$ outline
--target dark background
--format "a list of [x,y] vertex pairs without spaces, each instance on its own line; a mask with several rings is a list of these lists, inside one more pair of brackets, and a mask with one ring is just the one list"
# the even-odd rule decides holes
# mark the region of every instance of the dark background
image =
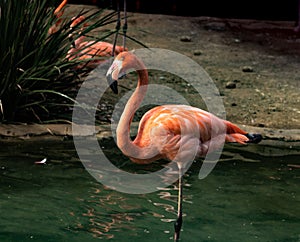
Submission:
[[[127,0],[127,11],[134,12],[178,15],[185,16],[206,16],[228,18],[245,18],[250,19],[273,20],[289,20],[296,21],[298,14],[298,0],[247,0],[190,0]],[[69,3],[78,4],[92,4],[104,8],[116,9],[117,3],[116,5],[117,0],[70,0]],[[123,8],[123,0],[119,0],[121,11]]]

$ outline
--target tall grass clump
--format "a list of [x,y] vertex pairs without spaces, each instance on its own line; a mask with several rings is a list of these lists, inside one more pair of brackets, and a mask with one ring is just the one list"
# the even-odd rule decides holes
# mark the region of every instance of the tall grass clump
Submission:
[[[53,15],[54,7],[49,7],[49,0],[0,0],[0,117],[0,123],[15,122],[42,122],[61,119],[68,120],[71,115],[71,111],[78,88],[81,82],[80,77],[91,71],[87,68],[83,67],[75,71],[74,67],[82,64],[89,60],[80,60],[75,58],[70,61],[66,60],[66,56],[71,44],[70,33],[75,39],[83,34],[88,35],[92,31],[97,30],[97,35],[94,40],[98,41],[102,41],[115,31],[101,31],[101,28],[109,24],[116,22],[116,12],[107,13],[100,9],[92,12],[81,12],[87,18],[74,28],[70,28],[71,20],[69,19],[64,20],[58,31],[53,34],[48,34],[48,30],[58,19]],[[87,22],[89,23],[89,27],[85,29],[84,34],[77,31]]]

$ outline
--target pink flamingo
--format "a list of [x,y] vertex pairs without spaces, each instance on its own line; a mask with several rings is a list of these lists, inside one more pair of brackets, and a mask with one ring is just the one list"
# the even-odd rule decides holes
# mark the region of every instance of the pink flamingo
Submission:
[[[80,60],[91,60],[82,65],[76,66],[77,69],[83,67],[81,66],[86,66],[90,68],[94,68],[104,61],[103,57],[109,57],[113,55],[115,56],[124,51],[128,49],[118,45],[114,46],[110,43],[102,41],[99,42],[95,41],[85,41],[85,36],[81,36],[76,38],[73,43],[70,50],[68,51],[67,58],[68,60],[72,60],[76,58]],[[77,25],[84,21],[85,17],[81,15],[81,16],[72,19],[73,21],[70,27],[73,28]],[[80,31],[83,31],[83,27],[87,27],[87,24],[84,24]],[[114,47],[114,53],[112,52]],[[72,38],[72,36],[69,37]]]
[[122,114],[116,131],[117,141],[117,145],[122,152],[134,162],[140,164],[147,164],[159,159],[165,159],[177,162],[179,176],[178,185],[179,189],[178,194],[178,203],[177,218],[175,225],[174,241],[178,241],[182,224],[182,180],[183,170],[187,162],[194,160],[195,157],[204,157],[209,151],[217,149],[220,145],[224,143],[224,136],[226,142],[236,142],[241,144],[261,142],[262,136],[259,134],[250,134],[240,128],[231,122],[221,119],[210,113],[195,107],[184,105],[165,105],[156,107],[148,111],[142,118],[140,122],[137,135],[135,139],[131,141],[130,134],[130,127],[134,114],[139,107],[146,93],[148,82],[148,73],[142,61],[137,58],[133,53],[125,51],[119,54],[115,59],[107,73],[107,80],[112,90],[116,93],[118,93],[117,85],[118,79],[130,69],[136,70],[138,75],[138,83],[136,88],[126,105]]
[[[95,41],[86,41],[83,35],[73,41],[73,43],[66,57],[69,60],[77,59],[83,61],[83,64],[76,67],[78,69],[84,66],[91,68],[95,68],[105,60],[100,57],[105,57],[116,56],[121,52],[128,49],[121,46],[111,44],[103,41],[99,42]],[[54,26],[49,29],[49,35],[54,33],[58,30],[59,24],[62,22],[61,17],[64,12],[64,8],[68,2],[67,0],[63,0],[59,6],[55,9],[54,14],[58,19]],[[74,28],[86,19],[82,14],[81,16],[72,18],[72,22],[69,28]],[[80,31],[83,31],[84,27],[87,27],[87,24],[83,24],[83,25]],[[89,60],[86,64],[85,60]],[[72,38],[72,36],[69,37]]]

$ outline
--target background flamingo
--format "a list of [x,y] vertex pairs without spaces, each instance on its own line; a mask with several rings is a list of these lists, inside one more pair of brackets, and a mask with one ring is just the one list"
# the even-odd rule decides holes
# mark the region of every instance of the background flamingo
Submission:
[[107,80],[112,90],[118,94],[117,80],[130,69],[135,69],[138,74],[138,83],[136,88],[126,105],[122,114],[116,131],[117,141],[117,145],[122,152],[134,162],[140,164],[147,164],[159,159],[165,159],[177,162],[178,167],[179,181],[178,204],[177,219],[175,223],[174,241],[178,241],[182,223],[182,179],[183,171],[188,162],[193,161],[195,157],[203,157],[210,151],[218,148],[224,143],[224,136],[226,142],[236,142],[241,144],[261,142],[262,136],[259,134],[250,134],[228,121],[219,118],[210,113],[195,107],[184,105],[165,105],[156,107],[148,111],[142,118],[139,125],[138,133],[135,139],[131,141],[130,134],[130,127],[134,114],[139,107],[146,93],[148,81],[148,73],[142,61],[137,58],[133,53],[125,51],[119,54],[115,59],[107,73]]
[[[77,69],[85,66],[91,68],[97,67],[100,63],[104,61],[103,57],[107,57],[119,55],[118,54],[123,51],[128,49],[121,46],[111,44],[107,42],[101,41],[102,42],[96,41],[86,41],[85,36],[81,34],[85,27],[89,26],[87,23],[83,24],[78,33],[79,37],[74,40],[68,53],[66,57],[68,60],[72,60],[76,58],[76,59],[83,60],[83,64],[76,67]],[[68,2],[67,0],[63,0],[57,8],[55,9],[54,14],[58,19],[54,25],[49,30],[49,34],[53,34],[57,31],[62,20],[61,18],[64,12],[64,8]],[[69,28],[75,28],[82,23],[86,19],[83,15],[76,17],[72,18],[72,22]],[[70,36],[71,40],[74,36]],[[84,60],[90,60],[87,62]],[[118,18],[118,23],[120,20]]]
[[[67,55],[68,60],[73,60],[71,59],[77,58],[80,60],[85,60],[89,59],[91,60],[87,63],[82,64],[91,68],[94,68],[101,63],[104,59],[100,57],[105,57],[116,56],[121,52],[128,49],[118,45],[114,46],[114,45],[110,43],[102,41],[86,41],[84,36],[82,35],[75,39]],[[83,21],[84,21],[85,17],[81,15],[80,17],[74,18],[72,23],[69,27],[74,28],[78,25]],[[84,24],[78,34],[80,35],[81,33],[88,24]],[[82,65],[76,67],[81,69]],[[72,36],[69,37],[72,38]]]

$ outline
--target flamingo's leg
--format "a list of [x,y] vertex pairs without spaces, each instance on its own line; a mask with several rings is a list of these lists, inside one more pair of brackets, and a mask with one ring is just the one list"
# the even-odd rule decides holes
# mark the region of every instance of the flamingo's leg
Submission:
[[180,234],[181,229],[183,220],[182,217],[182,195],[183,185],[182,170],[183,169],[179,168],[179,172],[178,189],[178,205],[177,214],[177,218],[174,224],[174,230],[175,228],[174,237],[174,241],[176,242],[179,240]]
[[111,56],[114,57],[115,55],[115,50],[117,41],[120,28],[121,24],[121,18],[120,13],[119,0],[117,0],[117,13],[118,15],[116,27],[115,26],[116,32],[115,37],[114,39],[112,51]]
[[123,47],[125,51],[126,45],[126,36],[128,27],[127,20],[127,11],[126,0],[124,0],[124,24],[122,30],[123,28]]

